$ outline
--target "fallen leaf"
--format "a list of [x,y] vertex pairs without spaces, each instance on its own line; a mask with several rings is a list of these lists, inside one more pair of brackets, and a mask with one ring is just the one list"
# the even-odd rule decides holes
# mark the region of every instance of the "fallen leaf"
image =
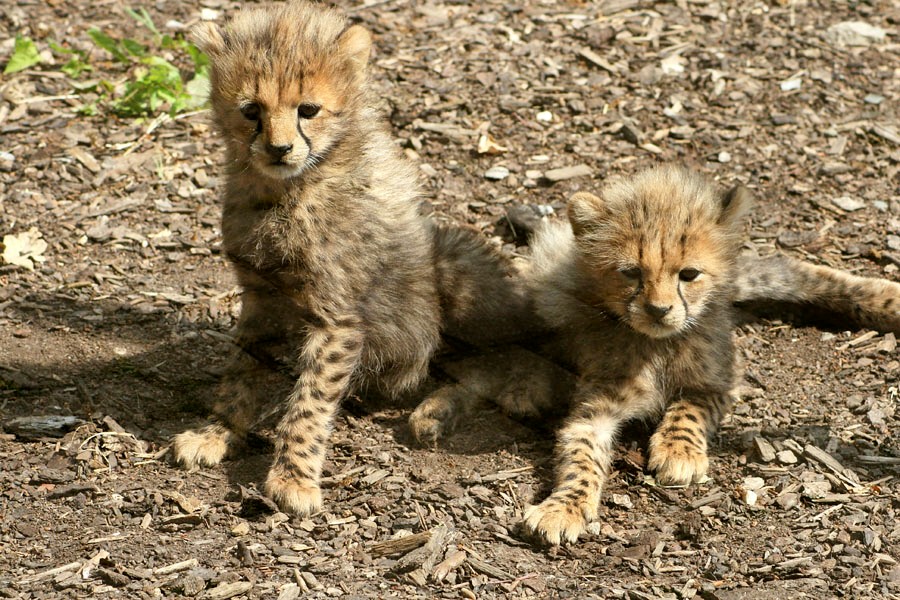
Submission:
[[478,154],[500,154],[508,151],[508,147],[503,146],[496,142],[490,135],[485,133],[480,136],[478,141],[477,150]]
[[34,270],[34,263],[40,263],[46,260],[42,253],[48,248],[47,242],[43,240],[41,232],[33,227],[26,232],[13,235],[9,234],[4,236],[3,240],[2,257],[5,263],[20,266],[30,270]]

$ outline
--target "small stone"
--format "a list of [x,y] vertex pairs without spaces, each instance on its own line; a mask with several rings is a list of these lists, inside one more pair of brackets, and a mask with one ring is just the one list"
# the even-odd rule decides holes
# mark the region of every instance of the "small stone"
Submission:
[[886,36],[886,31],[879,27],[860,21],[847,21],[831,25],[822,36],[832,45],[865,46],[884,41]]
[[767,463],[776,459],[776,453],[774,448],[770,442],[764,438],[758,436],[754,438],[754,444],[757,455],[761,461]]
[[743,489],[742,499],[745,504],[749,506],[755,506],[758,500],[758,496],[756,492],[748,489]]
[[876,347],[876,351],[888,354],[892,353],[896,350],[897,346],[897,342],[896,337],[894,333],[887,333],[882,340],[878,343]]
[[731,161],[732,157],[732,156],[729,152],[725,151],[721,151],[717,156],[717,158],[718,162],[723,163],[727,163]]
[[779,126],[793,124],[797,122],[797,120],[795,116],[784,114],[774,114],[770,117],[774,125]]
[[831,484],[827,481],[813,481],[804,483],[801,492],[803,496],[814,500],[817,499],[823,498],[831,491]]
[[243,521],[235,525],[231,530],[231,534],[236,537],[247,535],[250,530],[249,522]]
[[885,97],[879,94],[873,94],[869,94],[864,97],[864,102],[868,104],[877,105],[881,104],[885,99]]
[[832,176],[847,173],[853,171],[853,168],[845,163],[834,161],[823,163],[819,168],[817,173],[821,176]]
[[695,129],[689,125],[680,125],[673,127],[668,131],[670,136],[675,139],[692,139]]
[[866,206],[865,202],[846,196],[831,199],[833,204],[844,211],[851,212],[864,208]]
[[776,456],[778,461],[782,464],[796,464],[798,461],[798,459],[794,453],[790,450],[785,450],[778,452]]
[[799,494],[789,492],[781,494],[775,498],[775,501],[782,509],[787,510],[796,506],[799,504],[800,498]]
[[537,113],[536,118],[539,122],[549,123],[554,120],[554,116],[552,112],[548,111],[544,111]]
[[529,179],[537,180],[543,177],[543,172],[539,170],[532,169],[525,171],[525,177]]
[[628,494],[611,494],[610,499],[611,503],[618,506],[628,509],[632,509],[634,506]]
[[551,182],[556,182],[583,176],[590,176],[592,172],[591,168],[584,164],[581,164],[573,166],[556,169],[552,169],[545,172],[544,177]]
[[509,176],[510,172],[508,168],[501,166],[494,166],[489,169],[484,173],[484,177],[490,180],[499,181],[504,179]]
[[744,490],[750,490],[755,491],[760,489],[764,487],[765,483],[764,479],[757,477],[748,477],[744,479],[742,486]]
[[209,8],[202,8],[200,15],[201,20],[206,21],[213,21],[218,19],[220,15],[219,11]]

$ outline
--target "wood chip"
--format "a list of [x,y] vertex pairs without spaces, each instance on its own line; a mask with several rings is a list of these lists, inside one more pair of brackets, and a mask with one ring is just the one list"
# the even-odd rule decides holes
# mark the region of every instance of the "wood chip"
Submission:
[[153,574],[159,576],[167,575],[178,572],[198,567],[200,562],[195,558],[194,558],[160,567],[153,570]]
[[212,589],[201,593],[197,598],[204,600],[226,600],[245,593],[249,591],[253,588],[253,583],[249,582],[235,582],[231,583],[223,583]]
[[556,182],[583,176],[589,176],[592,174],[592,170],[586,163],[573,166],[549,170],[544,173],[545,179],[552,182]]
[[469,555],[467,559],[467,564],[471,566],[473,570],[488,576],[501,580],[512,580],[516,578],[507,572],[488,563],[474,556]]
[[594,65],[615,75],[619,70],[616,66],[611,64],[589,48],[583,48],[577,53],[582,57]]
[[101,171],[101,165],[94,157],[81,147],[75,146],[68,149],[68,153],[95,175]]
[[376,543],[369,547],[369,552],[376,557],[405,554],[427,543],[433,534],[428,530],[395,539]]
[[439,582],[443,581],[449,573],[460,567],[467,560],[467,552],[460,550],[455,550],[440,563],[436,565],[431,575],[432,579]]

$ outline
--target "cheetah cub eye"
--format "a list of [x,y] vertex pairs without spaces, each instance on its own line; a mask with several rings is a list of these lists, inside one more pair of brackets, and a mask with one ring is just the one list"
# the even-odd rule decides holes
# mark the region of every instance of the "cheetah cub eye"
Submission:
[[691,282],[696,280],[701,275],[701,271],[697,269],[693,268],[684,268],[679,273],[679,280],[686,282]]

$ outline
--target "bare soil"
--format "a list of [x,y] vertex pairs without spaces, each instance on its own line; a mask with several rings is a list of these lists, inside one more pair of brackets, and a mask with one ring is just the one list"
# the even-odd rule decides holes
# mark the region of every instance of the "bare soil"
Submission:
[[[541,500],[550,485],[553,424],[518,423],[488,408],[434,449],[415,446],[404,423],[417,397],[400,406],[365,406],[351,400],[337,422],[326,468],[326,511],[307,519],[283,516],[257,492],[271,456],[265,430],[241,458],[202,472],[178,471],[161,455],[171,435],[201,422],[230,345],[240,295],[219,250],[217,181],[223,150],[203,113],[149,122],[77,114],[82,101],[57,62],[0,78],[0,219],[2,235],[38,229],[49,246],[34,272],[6,264],[0,274],[0,598],[527,598],[900,598],[900,416],[897,405],[900,365],[894,336],[811,322],[802,314],[779,314],[743,325],[736,333],[746,368],[745,392],[712,448],[711,482],[685,489],[662,489],[647,482],[642,468],[647,431],[638,426],[626,437],[595,528],[571,547],[543,548],[523,539],[517,528],[525,505]],[[567,195],[660,160],[685,161],[724,182],[743,181],[759,198],[746,249],[763,254],[776,250],[866,275],[897,279],[900,262],[900,12],[894,2],[683,0],[417,2],[372,0],[340,4],[377,36],[372,71],[399,143],[421,170],[428,211],[479,229],[509,252],[528,254],[506,214],[562,216]],[[17,1],[0,10],[0,62],[7,62],[16,33],[91,50],[92,77],[118,80],[124,75],[86,36],[90,27],[140,38],[144,34],[116,0]],[[202,7],[218,11],[220,21],[238,9],[236,1],[159,1],[145,5],[157,24],[197,22]],[[887,37],[861,45],[841,45],[828,36],[829,26],[859,20],[887,31]],[[48,415],[74,416],[67,432],[35,434],[22,430],[13,419]],[[506,152],[479,155],[475,143],[486,130]],[[588,174],[552,182],[554,169],[586,164]],[[492,166],[509,169],[501,180],[484,177]]]

